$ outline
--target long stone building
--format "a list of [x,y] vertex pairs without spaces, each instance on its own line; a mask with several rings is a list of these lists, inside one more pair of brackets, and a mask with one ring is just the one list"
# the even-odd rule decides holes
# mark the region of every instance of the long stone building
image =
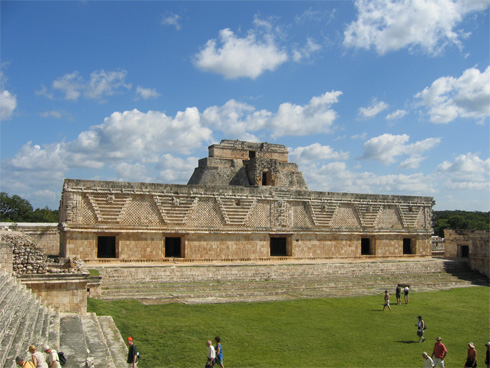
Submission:
[[310,191],[296,164],[288,162],[288,151],[284,145],[225,140],[209,147],[209,157],[201,159],[187,185],[80,180],[66,179],[64,183],[60,209],[61,255],[99,262],[116,261],[217,260],[260,260],[281,257],[309,259],[318,258],[373,258],[431,256],[432,216],[433,197],[419,196],[357,194]]

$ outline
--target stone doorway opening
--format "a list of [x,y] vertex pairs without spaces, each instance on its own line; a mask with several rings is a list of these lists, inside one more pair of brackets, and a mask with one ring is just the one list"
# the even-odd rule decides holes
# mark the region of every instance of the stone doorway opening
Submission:
[[370,255],[374,254],[372,247],[372,243],[370,238],[361,238],[361,255]]
[[459,245],[458,248],[458,252],[459,258],[469,258],[469,246],[465,245]]
[[415,254],[413,253],[412,244],[412,240],[409,238],[404,238],[403,241],[403,254]]
[[117,258],[116,253],[116,236],[98,236],[97,241],[97,258]]
[[168,258],[181,258],[182,256],[182,242],[180,237],[165,237],[165,257]]
[[271,257],[284,256],[288,256],[288,248],[287,244],[288,242],[288,238],[286,237],[271,237],[270,240],[270,255]]

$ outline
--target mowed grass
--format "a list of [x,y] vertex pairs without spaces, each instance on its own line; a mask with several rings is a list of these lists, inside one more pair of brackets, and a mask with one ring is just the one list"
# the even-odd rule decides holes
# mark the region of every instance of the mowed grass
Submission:
[[[418,293],[411,293],[409,304],[396,305],[392,295],[392,311],[382,311],[384,295],[346,298],[331,298],[259,303],[241,303],[194,305],[169,304],[146,306],[135,300],[105,301],[89,299],[89,311],[102,315],[112,315],[123,336],[132,336],[143,357],[138,365],[142,368],[179,367],[203,367],[206,361],[207,348],[204,343],[218,335],[222,338],[225,368],[245,367],[423,367],[421,354],[425,351],[431,354],[436,337],[440,335],[449,351],[445,366],[463,366],[468,342],[474,342],[479,355],[479,365],[484,365],[484,344],[490,340],[490,287],[473,287],[445,291]],[[428,327],[425,333],[426,342],[419,344],[415,326],[418,315],[422,315]]]

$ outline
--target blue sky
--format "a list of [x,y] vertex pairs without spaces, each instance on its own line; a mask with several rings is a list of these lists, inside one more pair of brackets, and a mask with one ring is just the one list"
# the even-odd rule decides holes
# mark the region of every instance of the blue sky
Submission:
[[437,209],[490,210],[490,160],[489,147],[490,99],[489,0],[315,1],[137,1],[3,1],[1,5],[1,72],[0,77],[1,191],[26,197],[35,208],[58,208],[64,178],[69,178],[186,184],[200,158],[207,157],[207,146],[226,138],[283,144],[289,149],[289,160],[298,164],[310,189],[321,191],[434,196]]

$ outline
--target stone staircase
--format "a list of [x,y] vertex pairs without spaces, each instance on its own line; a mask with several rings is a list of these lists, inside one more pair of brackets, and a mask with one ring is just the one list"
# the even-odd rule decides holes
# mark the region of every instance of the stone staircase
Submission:
[[49,345],[55,349],[64,352],[67,359],[66,368],[76,368],[85,367],[87,357],[93,358],[96,368],[117,368],[125,366],[125,358],[127,354],[127,349],[111,317],[98,317],[94,314],[89,314],[82,316],[77,314],[59,313],[45,306],[25,287],[4,271],[0,269],[0,368],[12,368],[17,367],[14,360],[17,355],[23,356],[29,361],[28,345],[35,345],[40,352],[45,345]]
[[319,262],[305,263],[243,264],[149,265],[111,265],[95,266],[102,277],[102,288],[101,299],[120,299],[133,298],[147,304],[155,304],[176,302],[189,304],[204,303],[266,301],[308,298],[355,296],[380,294],[386,289],[393,293],[397,283],[410,284],[412,292],[419,292],[490,284],[485,276],[471,270],[467,262],[451,260],[431,259],[423,260],[400,261],[395,260],[355,262]]

